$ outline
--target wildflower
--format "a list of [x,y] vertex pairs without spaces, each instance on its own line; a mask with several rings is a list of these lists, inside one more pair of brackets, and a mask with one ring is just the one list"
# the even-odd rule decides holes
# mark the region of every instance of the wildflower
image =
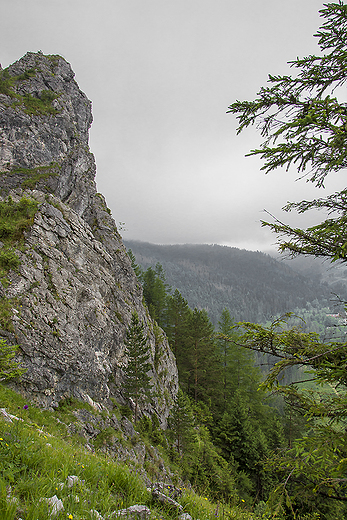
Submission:
[[24,405],[23,408],[23,409],[27,410],[28,409],[28,405]]
[[73,515],[71,514],[69,514],[68,517],[68,519],[72,520],[73,519]]

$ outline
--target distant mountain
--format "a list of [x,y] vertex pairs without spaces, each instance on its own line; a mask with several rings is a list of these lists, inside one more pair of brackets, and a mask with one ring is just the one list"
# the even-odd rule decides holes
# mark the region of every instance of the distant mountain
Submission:
[[316,277],[305,276],[284,262],[278,261],[267,254],[218,245],[159,245],[136,241],[124,241],[125,246],[133,252],[139,265],[144,269],[159,262],[165,270],[167,282],[173,289],[177,288],[186,299],[191,307],[205,308],[214,324],[216,324],[224,307],[228,308],[235,319],[259,322],[263,322],[280,313],[292,311],[296,308],[303,308],[309,303],[322,307],[329,307],[332,296],[330,286],[325,282],[321,282],[318,273]]
[[334,293],[338,294],[342,299],[347,300],[347,266],[345,262],[332,262],[318,258],[308,257],[300,256],[293,259],[284,258],[280,260],[290,267],[304,275],[317,281],[326,282]]

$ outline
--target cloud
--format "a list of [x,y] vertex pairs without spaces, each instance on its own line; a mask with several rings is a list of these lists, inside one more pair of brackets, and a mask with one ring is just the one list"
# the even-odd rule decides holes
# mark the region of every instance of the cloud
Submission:
[[[96,157],[98,190],[104,193],[117,221],[126,222],[125,238],[162,243],[219,243],[243,247],[267,248],[275,241],[270,233],[259,226],[264,207],[278,216],[286,201],[321,195],[304,181],[295,182],[296,174],[279,172],[267,176],[259,172],[260,164],[257,159],[244,157],[249,150],[259,145],[260,137],[254,128],[236,138],[235,131],[237,124],[234,116],[226,114],[227,106],[237,99],[252,99],[261,86],[266,83],[268,73],[288,73],[287,61],[297,56],[317,52],[317,42],[312,36],[320,24],[318,10],[323,6],[316,0],[281,2],[277,0],[177,0],[173,2],[133,0],[115,2],[110,0],[28,0],[13,0],[2,5],[2,30],[0,35],[1,61],[4,67],[19,58],[28,50],[62,55],[71,63],[80,87],[93,102],[94,121],[91,132],[91,148]],[[335,177],[326,189],[336,190],[343,183]]]

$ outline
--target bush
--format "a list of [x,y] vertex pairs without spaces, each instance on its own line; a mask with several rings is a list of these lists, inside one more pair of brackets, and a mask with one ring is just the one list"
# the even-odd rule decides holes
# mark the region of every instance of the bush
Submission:
[[1,249],[0,252],[0,267],[7,271],[11,269],[15,269],[19,267],[20,263],[20,259],[12,248],[8,248],[10,249]]
[[16,345],[8,345],[5,339],[0,339],[0,381],[6,381],[17,377],[24,373],[23,369],[19,368],[18,363],[12,358],[14,358],[19,347]]

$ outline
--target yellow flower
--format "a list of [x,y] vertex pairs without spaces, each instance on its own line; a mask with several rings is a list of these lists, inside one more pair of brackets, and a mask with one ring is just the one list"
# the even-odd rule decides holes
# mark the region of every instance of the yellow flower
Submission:
[[68,517],[68,519],[72,520],[73,519],[73,515],[71,514],[69,514]]

